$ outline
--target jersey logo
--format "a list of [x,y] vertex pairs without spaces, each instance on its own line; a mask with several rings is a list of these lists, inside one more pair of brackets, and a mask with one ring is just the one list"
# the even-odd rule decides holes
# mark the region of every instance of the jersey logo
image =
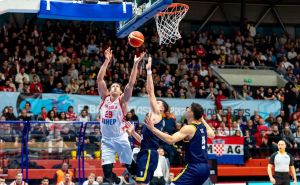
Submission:
[[221,139],[216,139],[214,140],[213,141],[213,150],[214,152],[218,157],[223,155],[225,151],[225,141]]
[[117,120],[115,119],[108,119],[102,118],[102,123],[106,125],[114,125],[115,124]]

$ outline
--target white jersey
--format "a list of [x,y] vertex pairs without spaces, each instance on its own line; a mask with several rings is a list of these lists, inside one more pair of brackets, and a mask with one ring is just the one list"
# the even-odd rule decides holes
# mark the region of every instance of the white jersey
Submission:
[[101,104],[100,106],[100,110],[101,122],[100,120],[102,136],[105,138],[111,138],[118,137],[124,134],[125,133],[124,129],[125,123],[125,115],[123,111],[120,98],[121,98],[121,96],[114,101],[112,103],[110,96],[107,96]]

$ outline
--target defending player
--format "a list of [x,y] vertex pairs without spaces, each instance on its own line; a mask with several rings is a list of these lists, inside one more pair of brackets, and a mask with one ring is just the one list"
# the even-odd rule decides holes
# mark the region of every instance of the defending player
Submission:
[[186,112],[186,117],[188,121],[188,125],[183,126],[180,130],[172,135],[172,136],[165,133],[156,128],[154,123],[150,117],[145,117],[145,122],[149,130],[150,130],[157,136],[161,139],[169,144],[173,144],[179,141],[184,140],[188,142],[186,145],[186,158],[187,164],[183,171],[173,179],[172,185],[201,185],[206,181],[209,176],[208,156],[207,151],[207,137],[213,137],[215,136],[214,132],[211,128],[205,121],[202,117],[204,111],[201,105],[193,102]]
[[115,183],[120,184],[125,180],[121,177],[117,177],[112,171],[115,160],[115,154],[118,153],[119,158],[120,162],[129,165],[132,161],[132,152],[130,144],[128,139],[128,135],[123,127],[125,127],[124,118],[127,111],[128,103],[132,95],[133,87],[135,83],[138,70],[139,63],[144,57],[145,53],[142,53],[139,58],[135,56],[134,61],[133,69],[132,69],[129,81],[124,90],[123,95],[122,93],[120,84],[116,83],[113,83],[110,88],[110,91],[108,91],[104,78],[107,68],[112,58],[112,51],[109,47],[105,52],[105,61],[101,67],[97,77],[98,87],[98,91],[100,96],[102,100],[100,107],[101,125],[102,139],[102,166],[104,174],[104,182]]
[[[140,136],[135,132],[133,126],[127,131],[131,131],[132,136],[136,138],[141,144],[140,152],[137,154],[136,165],[136,175],[135,179],[137,184],[148,184],[153,177],[154,171],[156,170],[158,162],[158,158],[159,156],[157,151],[159,144],[160,139],[144,126],[142,129],[142,135]],[[154,88],[151,69],[152,59],[153,58],[149,57],[148,62],[146,66],[147,72],[147,82],[146,87],[149,98],[151,111],[148,115],[151,117],[151,121],[155,124],[152,125],[158,130],[162,130],[164,125],[164,121],[161,115],[169,110],[169,106],[164,100],[160,99],[156,99],[154,92]]]

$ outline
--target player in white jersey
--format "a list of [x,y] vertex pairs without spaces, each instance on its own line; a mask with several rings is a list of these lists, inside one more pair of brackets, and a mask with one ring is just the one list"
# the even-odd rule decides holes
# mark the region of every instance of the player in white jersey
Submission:
[[102,65],[99,72],[97,77],[98,89],[99,94],[102,100],[100,107],[100,111],[101,121],[100,120],[102,135],[102,166],[104,174],[104,182],[114,183],[121,184],[123,179],[116,176],[112,171],[115,160],[115,154],[117,153],[119,157],[120,162],[125,164],[130,165],[132,161],[132,152],[131,148],[125,128],[125,113],[126,115],[129,99],[131,98],[134,85],[136,80],[139,64],[139,63],[144,57],[145,53],[143,53],[138,57],[135,56],[134,63],[129,80],[129,81],[124,90],[124,93],[122,93],[120,84],[116,83],[112,84],[109,91],[107,88],[104,78],[108,66],[112,59],[112,51],[109,47],[105,52],[105,61]]

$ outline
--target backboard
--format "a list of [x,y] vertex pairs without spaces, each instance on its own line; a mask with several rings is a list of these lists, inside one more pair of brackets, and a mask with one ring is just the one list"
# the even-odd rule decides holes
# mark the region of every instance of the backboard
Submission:
[[126,21],[119,21],[117,27],[117,37],[122,38],[128,36],[131,32],[136,30],[149,20],[153,18],[156,14],[162,11],[168,7],[173,1],[174,0],[134,0],[133,5],[133,17],[130,19]]

